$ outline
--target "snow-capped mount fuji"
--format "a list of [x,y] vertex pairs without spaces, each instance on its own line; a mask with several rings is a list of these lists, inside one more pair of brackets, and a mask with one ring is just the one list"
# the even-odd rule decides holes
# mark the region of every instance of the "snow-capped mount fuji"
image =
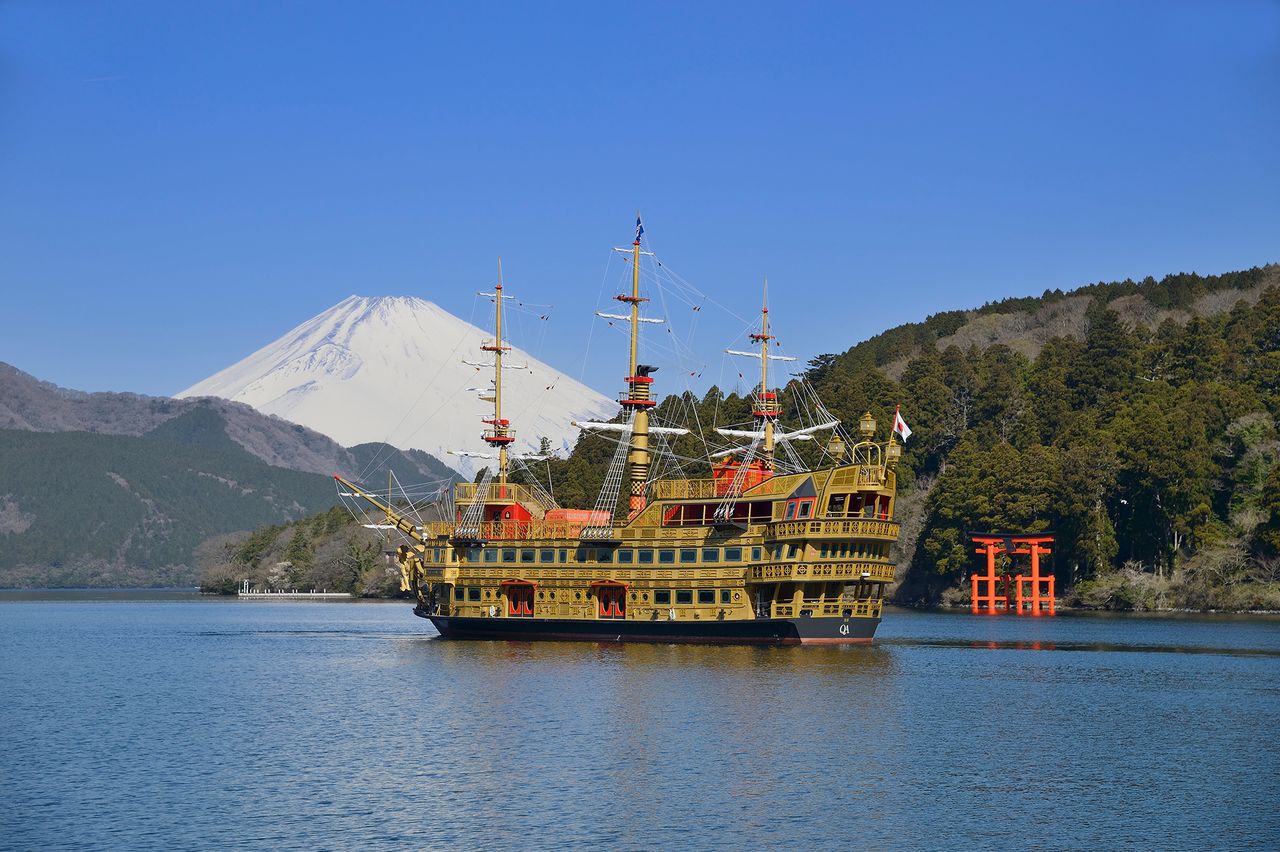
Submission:
[[[487,451],[480,439],[482,415],[493,413],[489,404],[479,400],[475,387],[488,388],[492,372],[464,364],[462,360],[485,361],[479,346],[493,335],[451,314],[431,302],[415,297],[361,297],[351,296],[235,364],[179,393],[178,397],[213,396],[243,402],[256,409],[314,429],[346,446],[382,441],[404,449],[424,449],[468,476],[478,468],[475,460],[445,454],[449,450]],[[525,365],[525,369],[503,371],[504,416],[511,418],[519,450],[535,451],[544,436],[554,448],[568,450],[578,435],[570,421],[613,417],[617,403],[514,347],[507,363]]]

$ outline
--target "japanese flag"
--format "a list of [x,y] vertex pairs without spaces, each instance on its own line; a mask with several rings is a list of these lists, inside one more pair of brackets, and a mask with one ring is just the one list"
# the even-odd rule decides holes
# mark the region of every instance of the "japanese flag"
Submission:
[[907,425],[901,416],[900,407],[895,409],[895,416],[892,431],[893,433],[901,435],[904,444],[913,432]]

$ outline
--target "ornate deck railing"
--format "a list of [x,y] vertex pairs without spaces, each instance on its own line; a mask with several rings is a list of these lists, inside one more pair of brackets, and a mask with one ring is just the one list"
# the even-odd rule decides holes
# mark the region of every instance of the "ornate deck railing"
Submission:
[[879,519],[844,519],[840,520],[809,520],[772,522],[765,526],[765,538],[869,538],[883,540],[896,540],[900,526],[897,522]]

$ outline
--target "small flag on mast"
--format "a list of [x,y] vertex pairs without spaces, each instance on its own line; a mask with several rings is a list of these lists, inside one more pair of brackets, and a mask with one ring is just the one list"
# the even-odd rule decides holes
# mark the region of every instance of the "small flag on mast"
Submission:
[[636,224],[636,233],[635,242],[639,243],[644,232],[644,231],[640,217],[638,213]]
[[896,434],[900,434],[904,443],[905,443],[912,433],[912,431],[905,422],[900,413],[900,406],[895,407],[895,415],[892,432]]

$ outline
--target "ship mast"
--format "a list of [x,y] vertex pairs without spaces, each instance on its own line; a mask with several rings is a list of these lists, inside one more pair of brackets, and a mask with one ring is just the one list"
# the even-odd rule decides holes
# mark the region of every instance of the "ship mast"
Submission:
[[498,263],[498,279],[493,296],[495,304],[495,335],[492,344],[482,344],[480,349],[494,354],[494,394],[493,399],[494,411],[492,419],[487,418],[482,421],[491,427],[485,430],[482,437],[485,442],[498,449],[498,484],[503,487],[507,484],[509,468],[508,447],[515,439],[508,420],[502,417],[502,385],[503,353],[511,347],[504,345],[502,340],[503,294],[501,263],[499,258]]
[[646,495],[650,464],[649,437],[649,411],[656,403],[651,397],[650,386],[654,380],[648,375],[658,368],[638,363],[639,328],[641,320],[639,313],[640,302],[648,301],[639,295],[639,270],[643,229],[640,216],[637,211],[636,233],[632,248],[632,286],[630,295],[617,295],[615,299],[630,306],[630,337],[628,382],[628,393],[620,404],[632,417],[627,459],[627,477],[629,484],[629,497],[628,506],[629,518],[633,518],[645,508],[647,500]]
[[760,344],[760,367],[761,373],[760,392],[752,412],[759,425],[758,431],[762,431],[761,460],[765,469],[772,471],[774,466],[775,432],[775,422],[780,414],[780,408],[777,398],[777,394],[768,390],[768,381],[769,341],[774,338],[769,333],[769,311],[767,301],[767,278],[764,283],[761,331],[750,335],[750,339]]

